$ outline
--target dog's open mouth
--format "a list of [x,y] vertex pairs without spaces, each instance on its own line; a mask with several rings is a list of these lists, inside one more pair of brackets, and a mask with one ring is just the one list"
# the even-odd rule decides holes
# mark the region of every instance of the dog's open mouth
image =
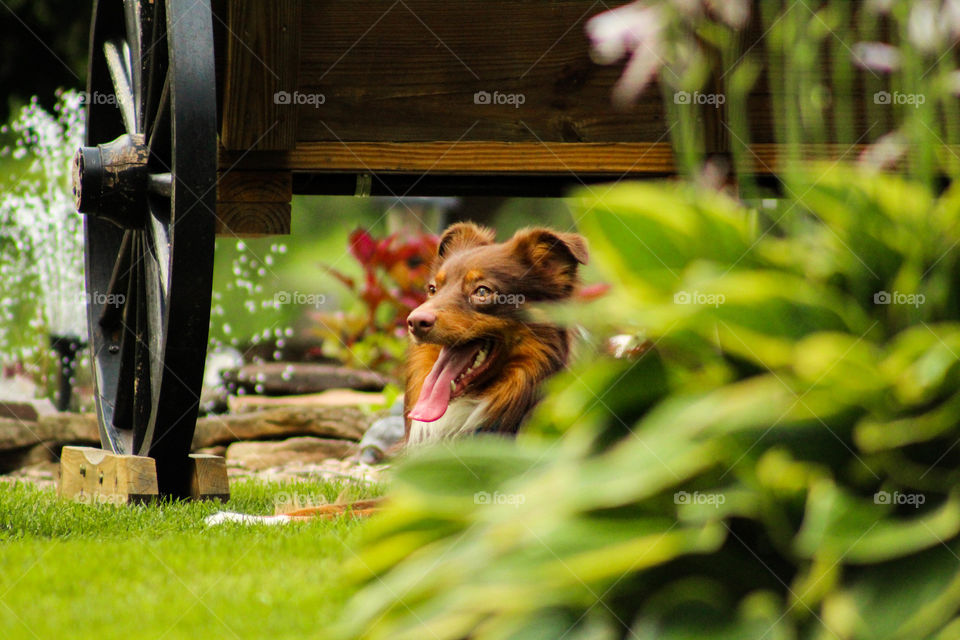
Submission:
[[446,411],[451,400],[463,394],[469,385],[476,380],[489,368],[493,359],[494,343],[486,340],[476,340],[457,346],[443,346],[436,362],[426,378],[417,401],[408,414],[409,418],[423,422],[432,422],[442,417]]

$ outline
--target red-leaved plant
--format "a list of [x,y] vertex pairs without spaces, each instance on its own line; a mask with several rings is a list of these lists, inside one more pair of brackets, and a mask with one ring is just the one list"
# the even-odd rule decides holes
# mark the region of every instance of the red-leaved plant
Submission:
[[431,261],[436,254],[438,239],[437,235],[424,233],[394,234],[378,239],[361,227],[349,235],[349,252],[364,270],[359,280],[328,266],[322,267],[348,288],[363,303],[364,309],[362,313],[332,312],[318,312],[311,315],[318,324],[315,333],[324,339],[323,354],[340,360],[348,364],[370,367],[393,373],[398,369],[404,352],[407,314],[426,299],[425,291]]

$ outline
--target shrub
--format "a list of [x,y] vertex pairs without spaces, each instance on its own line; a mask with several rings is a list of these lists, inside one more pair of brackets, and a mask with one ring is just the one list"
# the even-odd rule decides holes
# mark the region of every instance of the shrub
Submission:
[[580,193],[575,201],[596,262],[616,289],[581,316],[600,334],[605,326],[635,325],[656,347],[633,362],[588,358],[554,381],[526,436],[515,444],[497,440],[465,442],[424,451],[399,466],[392,494],[393,507],[372,526],[353,570],[362,587],[344,616],[343,635],[382,638],[815,638],[948,638],[960,634],[960,492],[960,391],[960,317],[957,252],[960,235],[960,190],[955,185],[939,196],[911,181],[841,167],[808,173],[790,210],[753,211],[719,194],[679,185],[626,185]]

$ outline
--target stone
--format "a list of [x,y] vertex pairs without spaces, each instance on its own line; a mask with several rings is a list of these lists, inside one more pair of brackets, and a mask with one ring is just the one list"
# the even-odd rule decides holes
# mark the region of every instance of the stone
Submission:
[[56,409],[48,398],[40,398],[33,400],[18,401],[10,400],[0,400],[0,418],[12,419],[26,421],[37,421],[41,415],[51,415],[56,413]]
[[243,413],[271,408],[306,407],[339,407],[348,406],[381,407],[387,404],[387,398],[384,393],[357,391],[350,389],[331,389],[315,394],[280,396],[245,395],[239,396],[230,396],[226,402],[230,413]]
[[378,416],[354,407],[329,407],[325,408],[286,408],[265,410],[236,415],[229,414],[208,416],[198,420],[193,440],[193,449],[198,449],[245,440],[274,440],[278,438],[307,435],[359,441],[373,420]]
[[358,390],[381,391],[389,381],[386,377],[373,371],[353,369],[339,365],[304,363],[270,362],[251,364],[235,369],[222,370],[221,376],[228,387],[262,395],[292,395],[314,393],[335,388],[345,388]]
[[290,438],[281,441],[235,442],[228,447],[226,452],[227,464],[231,466],[241,466],[250,470],[260,470],[288,465],[292,463],[316,463],[332,458],[343,458],[356,454],[357,443],[343,440],[307,436]]
[[0,451],[19,449],[41,443],[99,443],[99,429],[96,418],[93,414],[81,414],[65,412],[39,416],[38,421],[26,421],[0,417]]

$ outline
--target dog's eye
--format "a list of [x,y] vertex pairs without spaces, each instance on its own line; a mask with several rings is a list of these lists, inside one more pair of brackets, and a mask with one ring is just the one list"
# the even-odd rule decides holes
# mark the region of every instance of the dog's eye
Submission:
[[484,286],[480,286],[475,290],[473,295],[483,302],[491,295],[492,295],[492,291],[488,287]]
[[428,295],[433,296],[436,292],[436,286],[433,284],[428,284],[427,289]]

